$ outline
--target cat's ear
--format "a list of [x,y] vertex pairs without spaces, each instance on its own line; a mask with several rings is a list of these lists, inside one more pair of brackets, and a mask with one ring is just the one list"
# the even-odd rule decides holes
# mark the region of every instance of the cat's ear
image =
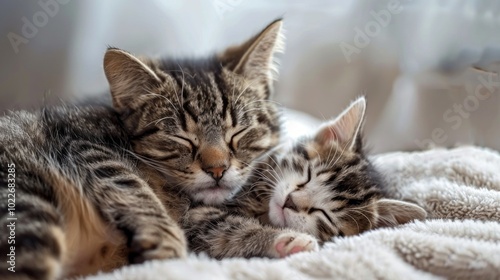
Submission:
[[152,70],[152,69],[131,54],[122,50],[114,48],[109,48],[106,52],[103,65],[106,77],[108,81],[113,99],[113,104],[117,110],[121,110],[132,107],[137,104],[141,94],[147,93],[153,86],[158,84],[160,80],[156,74]]
[[423,220],[427,217],[427,212],[421,207],[415,204],[397,200],[389,199],[381,199],[376,202],[378,217],[376,224],[376,227],[391,227],[410,222],[410,221],[415,220]]
[[225,67],[232,71],[242,75],[250,80],[256,80],[263,83],[268,84],[273,80],[273,72],[276,71],[273,59],[275,54],[283,49],[284,41],[282,30],[282,19],[274,21],[270,24],[260,33],[239,46],[231,47],[224,51],[219,57],[219,58]]
[[321,126],[315,137],[315,141],[322,145],[327,145],[334,141],[346,149],[352,149],[360,136],[360,132],[364,119],[366,107],[366,102],[364,97],[360,97],[355,101],[335,119]]

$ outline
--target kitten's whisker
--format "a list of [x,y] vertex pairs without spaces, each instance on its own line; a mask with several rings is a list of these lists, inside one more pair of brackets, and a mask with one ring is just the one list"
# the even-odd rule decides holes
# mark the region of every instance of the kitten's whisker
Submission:
[[[258,165],[263,164],[268,166],[270,168],[268,169],[263,169],[264,171],[268,171],[271,176],[278,182],[282,179],[274,168],[268,163],[264,161],[255,161],[249,164],[245,163],[240,161],[241,164],[244,164],[248,166],[254,165],[254,164],[258,166]],[[263,177],[267,177],[268,176],[262,175]],[[255,171],[255,168],[259,168],[258,167],[254,167],[254,169]]]
[[155,93],[143,87],[141,88],[149,94],[144,95],[147,96],[151,96],[158,97],[162,98],[171,104],[174,110],[179,114],[179,112],[177,108],[178,107],[174,105],[166,96]]
[[[283,170],[282,170],[280,165],[277,162],[274,157],[275,156],[270,156],[269,159],[273,161],[276,167],[279,169],[281,176],[284,176]],[[269,165],[270,166],[273,171],[274,169],[274,168]],[[282,179],[284,178],[280,177],[278,178]]]
[[373,203],[370,204],[369,204],[359,207],[353,207],[348,209],[360,210],[363,210],[369,212],[368,210],[364,210],[367,208],[373,206]]
[[241,116],[246,114],[247,113],[254,111],[259,111],[263,109],[260,108],[253,108],[249,109],[245,111],[240,111],[237,113]]
[[[234,81],[235,80],[235,76],[233,76],[232,79],[232,96],[231,98],[234,102],[234,95],[236,87]],[[234,106],[236,105],[234,104],[233,104]]]
[[321,155],[320,154],[314,146],[311,146],[311,147],[314,151],[314,153],[315,151],[318,157],[318,162],[322,162],[321,159]]
[[357,221],[357,220],[347,213],[345,213],[346,216],[350,218],[355,222],[357,226],[358,232],[360,232],[360,227]]
[[[250,185],[248,189],[243,191],[238,195],[243,196],[245,196],[251,193],[260,192],[255,196],[258,198],[262,197],[263,196],[266,200],[273,194],[272,190],[265,188],[264,187],[264,186],[258,183],[253,183],[255,184]],[[254,188],[259,188],[257,187],[263,187],[260,189],[256,189]]]
[[[177,64],[181,71],[182,75],[181,91],[181,95],[183,95],[184,91],[185,77],[185,73],[181,66],[178,64]],[[191,78],[194,78],[194,76],[191,76]]]
[[[334,166],[331,163],[333,162],[337,155],[338,149],[336,144],[335,147],[334,147],[333,143],[330,147],[329,152],[327,157],[328,161],[327,165],[327,169],[329,169]],[[335,149],[335,155],[334,153],[333,157],[329,157],[331,156],[331,152],[334,148]]]
[[[265,180],[265,179],[269,180],[273,178],[268,178],[268,175],[272,176],[276,181],[277,178],[272,174],[268,174],[266,173],[270,170],[265,169],[261,169],[263,170],[261,171],[257,169],[254,169],[253,172],[254,173],[257,175],[259,175],[259,177],[254,178],[257,180]],[[255,177],[254,175],[253,177]]]
[[256,79],[251,82],[249,83],[248,84],[239,94],[233,104],[234,104],[234,107],[236,107],[238,103],[238,101],[245,91],[252,85],[257,82],[259,81]]
[[126,149],[121,149],[127,152],[142,162],[151,167],[157,171],[163,174],[168,176],[171,172],[170,170],[164,168],[162,164],[149,158],[143,156],[135,153],[131,151]]
[[[330,162],[329,164],[329,168],[333,167],[343,155],[348,145],[348,142],[346,142],[339,156],[335,159],[335,157],[337,153],[338,148],[337,150],[336,148],[336,152],[334,156]],[[334,158],[335,160],[335,162],[333,162],[333,160]],[[333,163],[333,164],[331,163],[332,161]]]
[[351,209],[348,210],[355,211],[357,213],[361,214],[368,222],[370,226],[370,228],[373,228],[373,225],[370,219],[364,214],[360,211]]
[[181,94],[181,98],[179,98],[179,93],[178,95],[177,89],[178,88],[174,87],[173,88],[175,92],[174,97],[175,95],[176,100],[177,100],[179,108],[183,108],[183,105],[181,101],[182,95],[182,91]]
[[170,119],[177,120],[177,118],[172,117],[168,116],[166,117],[164,117],[157,120],[155,120],[147,124],[146,124],[145,128],[146,127],[152,124],[152,123],[156,123],[154,124],[156,125],[160,122],[166,119]]
[[278,105],[282,106],[282,104],[273,100],[265,99],[258,99],[260,100],[255,100],[247,103],[243,106],[237,109],[241,111],[248,106],[254,103],[261,102],[265,102],[274,103]]
[[190,73],[184,73],[186,72],[182,70],[182,68],[178,62],[177,65],[179,68],[179,70],[175,69],[173,70],[169,70],[167,71],[176,72],[180,72],[190,77],[191,78],[193,78],[197,75],[188,74]]
[[349,142],[346,142],[339,157],[337,159],[333,165],[334,166],[343,155],[347,147]]
[[[274,183],[279,183],[277,182],[283,181],[283,179],[282,175],[278,174],[278,173],[274,168],[274,167],[269,164],[265,163],[267,166],[268,164],[269,169],[265,169],[272,178],[270,178],[268,179],[273,179],[275,180]],[[269,177],[265,175],[264,174],[264,178],[268,178]]]

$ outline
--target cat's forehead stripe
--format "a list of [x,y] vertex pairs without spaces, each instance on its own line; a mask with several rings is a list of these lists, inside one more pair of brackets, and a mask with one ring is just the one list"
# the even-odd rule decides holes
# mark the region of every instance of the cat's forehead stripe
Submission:
[[293,151],[298,154],[302,156],[304,159],[309,160],[309,155],[306,149],[304,144],[302,143],[298,143],[293,147]]

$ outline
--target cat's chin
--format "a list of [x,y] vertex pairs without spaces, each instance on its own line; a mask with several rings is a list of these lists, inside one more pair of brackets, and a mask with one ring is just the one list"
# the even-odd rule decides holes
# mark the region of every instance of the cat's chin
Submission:
[[233,196],[234,192],[234,190],[230,188],[218,186],[214,186],[216,187],[211,187],[198,190],[196,194],[194,194],[194,200],[210,205],[215,205],[222,204],[225,200],[229,199]]

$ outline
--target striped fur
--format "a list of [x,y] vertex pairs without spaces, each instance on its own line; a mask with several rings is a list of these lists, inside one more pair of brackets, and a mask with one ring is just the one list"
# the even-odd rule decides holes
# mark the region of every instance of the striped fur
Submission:
[[121,50],[110,49],[105,56],[105,72],[110,83],[114,104],[120,114],[127,132],[131,137],[133,148],[138,157],[148,159],[143,162],[155,170],[159,166],[170,183],[178,186],[195,200],[210,204],[218,204],[231,197],[242,185],[248,177],[252,160],[274,147],[279,142],[279,125],[276,106],[269,99],[271,92],[270,72],[272,68],[272,56],[280,47],[281,21],[275,21],[260,34],[240,46],[231,48],[219,55],[206,60],[186,61],[154,61],[146,59],[140,60]]
[[[423,219],[426,215],[425,211],[417,205],[385,198],[383,181],[364,153],[360,134],[365,110],[365,99],[360,98],[341,114],[338,118],[323,125],[314,136],[301,139],[289,146],[273,152],[255,168],[252,178],[234,198],[223,207],[213,208],[206,206],[195,207],[191,211],[195,223],[187,221],[183,224],[191,249],[195,251],[206,251],[209,255],[219,258],[265,256],[269,257],[284,256],[294,252],[315,250],[315,241],[325,242],[335,236],[354,235],[367,230],[383,226],[394,226],[415,219]],[[279,240],[284,234],[304,242],[293,251],[280,252]]]
[[[247,42],[208,59],[185,61],[140,59],[124,51],[112,48],[107,51],[104,60],[104,70],[110,86],[113,106],[94,104],[49,108],[34,112],[12,112],[0,118],[0,253],[0,279],[49,279],[94,273],[99,270],[109,270],[127,263],[139,263],[147,260],[185,257],[187,249],[184,234],[178,224],[192,200],[212,204],[219,204],[232,196],[249,176],[253,160],[275,146],[279,137],[279,126],[276,107],[269,100],[271,87],[270,72],[272,68],[271,61],[280,44],[281,21],[276,21]],[[16,260],[15,273],[9,272],[6,253],[11,246],[7,239],[8,167],[12,162],[16,168]]]

